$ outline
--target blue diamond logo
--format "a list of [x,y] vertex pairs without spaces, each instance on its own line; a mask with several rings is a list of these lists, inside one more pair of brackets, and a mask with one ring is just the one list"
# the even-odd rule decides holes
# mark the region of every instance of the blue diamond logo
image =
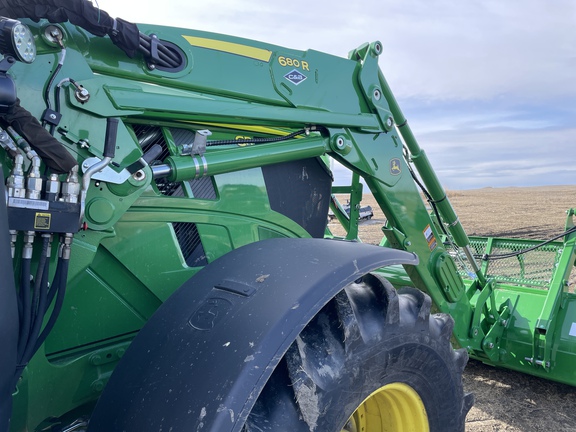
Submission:
[[287,80],[291,82],[295,85],[298,85],[308,78],[305,75],[299,71],[295,69],[285,75],[284,76]]

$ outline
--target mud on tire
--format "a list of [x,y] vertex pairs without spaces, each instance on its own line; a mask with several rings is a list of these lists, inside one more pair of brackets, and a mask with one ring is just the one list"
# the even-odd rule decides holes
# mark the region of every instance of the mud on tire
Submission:
[[417,289],[406,288],[397,292],[388,281],[376,275],[368,274],[359,281],[349,285],[318,313],[296,339],[276,369],[260,395],[244,427],[243,432],[278,431],[314,431],[329,432],[352,431],[377,432],[387,430],[399,430],[464,431],[464,418],[472,404],[472,396],[463,394],[462,373],[468,358],[465,349],[453,350],[450,341],[453,325],[452,318],[445,314],[430,315],[430,298]]

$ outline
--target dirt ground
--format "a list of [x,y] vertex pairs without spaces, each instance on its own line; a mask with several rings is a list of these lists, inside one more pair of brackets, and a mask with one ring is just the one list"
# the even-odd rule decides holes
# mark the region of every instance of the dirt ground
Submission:
[[[465,391],[475,393],[475,404],[466,418],[466,432],[533,432],[548,431],[561,432],[576,431],[576,388],[512,371],[490,367],[480,362],[471,360],[464,373]],[[461,191],[449,191],[448,195],[468,235],[546,239],[563,231],[566,217],[566,210],[576,206],[576,186],[553,186],[528,188],[489,188]],[[374,210],[374,218],[361,226],[361,239],[368,243],[378,243],[381,238],[380,228],[385,221],[372,196],[366,194],[361,205],[371,205]]]

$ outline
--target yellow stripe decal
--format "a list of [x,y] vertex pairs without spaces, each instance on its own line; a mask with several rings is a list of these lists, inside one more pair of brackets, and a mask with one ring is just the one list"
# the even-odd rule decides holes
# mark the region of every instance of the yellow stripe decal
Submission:
[[284,136],[294,131],[291,130],[289,131],[271,128],[270,127],[250,125],[230,124],[221,123],[205,122],[189,122],[197,125],[219,127],[230,129],[264,134],[268,134],[280,136]]
[[193,46],[215,50],[229,53],[255,59],[266,62],[269,62],[272,55],[272,51],[240,44],[218,40],[183,35],[184,38]]

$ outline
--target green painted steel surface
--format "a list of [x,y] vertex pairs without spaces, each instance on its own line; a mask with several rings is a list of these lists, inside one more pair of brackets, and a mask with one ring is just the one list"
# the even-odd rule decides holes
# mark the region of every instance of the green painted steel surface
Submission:
[[[328,155],[355,173],[353,186],[332,191],[352,191],[352,205],[359,200],[361,176],[387,217],[383,245],[416,253],[420,259],[419,265],[380,270],[397,286],[414,286],[429,293],[437,309],[455,318],[454,338],[475,357],[485,362],[576,385],[573,363],[576,352],[575,294],[567,292],[565,283],[574,261],[574,235],[557,244],[559,255],[549,282],[538,288],[525,286],[525,281],[498,280],[484,265],[473,271],[459,270],[457,264],[470,258],[445,246],[448,239],[439,226],[445,223],[451,241],[463,248],[475,243],[469,241],[425,155],[416,142],[378,66],[379,43],[362,46],[345,59],[310,50],[298,51],[243,39],[183,29],[141,26],[141,30],[178,45],[186,56],[186,67],[176,72],[149,69],[142,57],[128,58],[107,39],[94,37],[68,24],[64,28],[67,59],[56,81],[69,76],[90,92],[89,102],[78,102],[70,85],[62,85],[61,121],[55,135],[82,166],[88,158],[102,158],[107,117],[120,118],[116,153],[107,178],[91,180],[84,218],[88,229],[75,234],[66,300],[58,322],[17,385],[12,431],[35,430],[89,412],[131,339],[165,299],[206,264],[240,246],[270,237],[309,237],[309,233],[293,219],[273,209],[262,166]],[[38,60],[32,65],[17,64],[11,71],[23,106],[39,118],[45,108],[40,96],[60,51],[38,37]],[[185,152],[181,137],[208,128],[213,134],[208,140],[232,140],[230,144],[208,148],[203,156]],[[143,155],[149,139],[162,143],[164,154],[155,166],[130,171]],[[414,165],[440,211],[441,222],[430,213],[411,174]],[[296,139],[253,145],[241,140],[276,137],[313,126]],[[286,200],[300,209],[320,201],[313,187],[306,199],[291,201],[289,184]],[[359,226],[355,217],[345,222],[349,239],[355,238]],[[160,167],[170,172],[164,180],[154,179],[153,170]],[[294,70],[306,78],[296,84],[289,79]],[[33,31],[40,36],[47,23],[32,24]],[[2,152],[3,159],[10,168],[13,162]],[[404,142],[408,150],[410,162],[404,155]],[[530,243],[517,241],[518,249]]]

